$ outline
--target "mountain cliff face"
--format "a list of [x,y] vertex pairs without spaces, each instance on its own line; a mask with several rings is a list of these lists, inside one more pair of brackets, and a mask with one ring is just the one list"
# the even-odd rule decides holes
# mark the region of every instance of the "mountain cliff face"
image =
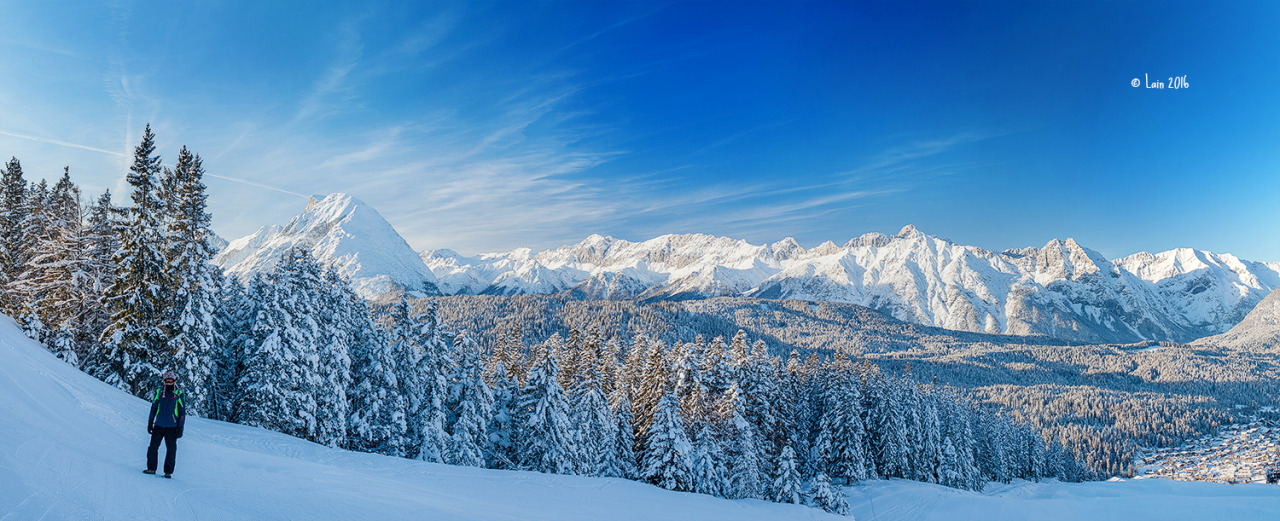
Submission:
[[253,234],[230,242],[213,260],[229,274],[246,277],[273,269],[283,253],[294,247],[306,247],[318,261],[348,278],[356,291],[367,297],[403,292],[420,295],[438,295],[434,277],[405,241],[375,209],[347,194],[333,194],[322,198],[316,196],[310,199],[304,212],[282,227],[272,226],[260,229]]
[[758,246],[742,240],[698,234],[666,235],[638,243],[594,234],[581,242],[539,252],[523,247],[509,252],[465,256],[444,248],[416,254],[375,210],[347,195],[336,194],[309,203],[307,210],[284,227],[265,228],[229,244],[215,260],[231,273],[244,275],[271,268],[281,253],[294,245],[308,246],[320,261],[350,277],[358,292],[370,298],[407,291],[417,294],[560,294],[579,299],[693,299],[728,296],[843,302],[866,306],[905,321],[963,331],[1050,336],[1088,342],[1187,341],[1228,331],[1280,284],[1280,263],[1246,262],[1232,255],[1182,249],[1110,260],[1070,239],[1050,241],[1042,247],[993,252],[931,236],[909,225],[893,236],[871,232],[839,245],[830,241],[806,250],[791,238]]

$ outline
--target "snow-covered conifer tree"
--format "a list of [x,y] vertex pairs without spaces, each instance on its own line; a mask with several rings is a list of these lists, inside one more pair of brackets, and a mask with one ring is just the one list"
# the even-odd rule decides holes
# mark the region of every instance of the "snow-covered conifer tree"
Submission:
[[703,421],[698,423],[699,427],[693,445],[693,452],[691,456],[694,487],[695,492],[721,497],[727,497],[730,486],[727,474],[726,455],[722,447],[712,430],[710,422]]
[[449,391],[448,377],[453,371],[454,362],[451,354],[450,343],[438,326],[436,302],[429,301],[425,312],[413,320],[415,327],[411,333],[410,342],[418,352],[413,372],[419,380],[420,387],[414,390],[418,397],[416,414],[410,418],[416,438],[413,447],[414,457],[423,461],[442,462],[448,437],[447,424],[447,406]]
[[488,442],[486,449],[488,467],[493,468],[514,470],[519,468],[521,459],[518,453],[518,438],[524,418],[521,413],[519,389],[501,362],[490,362],[488,369],[493,392],[493,410],[491,420],[487,428]]
[[175,372],[186,393],[187,410],[196,415],[207,415],[210,409],[207,402],[214,389],[214,346],[218,343],[216,321],[218,301],[215,269],[211,262],[214,252],[209,244],[211,216],[206,211],[206,196],[203,180],[204,171],[201,159],[183,148],[169,178],[172,185],[165,197],[168,219],[166,273],[171,279],[170,311],[173,316],[167,321],[171,329],[163,358],[169,358],[171,363],[160,363]]
[[[27,198],[27,183],[23,177],[23,171],[19,160],[15,156],[5,164],[0,182],[0,287],[4,287],[10,282],[16,279],[25,264],[30,244],[26,231],[31,210]],[[0,292],[0,311],[14,315],[21,313],[21,302],[11,301],[9,292]]]
[[484,366],[479,349],[467,336],[461,335],[456,338],[454,351],[458,359],[458,373],[457,392],[458,413],[448,443],[445,460],[449,464],[483,467],[486,462],[485,450],[488,445],[488,436],[487,429],[493,415],[493,396],[483,378]]
[[343,278],[334,272],[326,270],[308,256],[308,269],[314,273],[316,286],[312,298],[315,303],[314,318],[317,335],[314,343],[319,361],[317,375],[323,390],[317,397],[317,404],[319,408],[317,442],[333,447],[345,447],[348,443],[350,404],[348,393],[352,381],[350,351],[360,313],[354,306],[357,297]]
[[251,340],[253,326],[260,300],[249,298],[249,294],[238,278],[222,276],[216,271],[219,303],[215,308],[216,341],[213,354],[215,368],[212,388],[207,409],[210,418],[230,422],[234,417],[234,407],[240,395],[239,382],[244,366],[245,344]]
[[753,425],[747,419],[744,411],[746,403],[735,381],[726,392],[720,401],[719,414],[726,422],[724,429],[725,449],[730,461],[729,474],[730,487],[728,497],[733,498],[762,498],[762,471],[760,461],[762,455]]
[[862,400],[855,382],[846,368],[839,368],[829,376],[819,402],[822,408],[817,427],[817,434],[811,452],[814,472],[842,478],[847,483],[867,478],[864,448],[864,429],[860,411]]
[[347,393],[350,400],[350,414],[348,424],[348,443],[351,449],[394,456],[404,456],[404,435],[407,428],[404,399],[400,394],[393,357],[390,350],[392,346],[389,336],[384,330],[375,326],[370,317],[367,305],[361,298],[350,301],[349,320],[352,325],[350,353],[352,366],[352,389]]
[[28,220],[32,224],[24,230],[31,242],[25,263],[16,279],[9,281],[5,288],[10,297],[29,311],[18,317],[25,328],[31,328],[31,320],[38,320],[41,332],[36,338],[66,361],[77,360],[88,353],[88,346],[79,346],[76,333],[89,327],[94,305],[97,299],[86,252],[87,243],[82,222],[79,189],[70,181],[69,170],[64,170],[63,176],[43,200],[40,207],[33,208]]
[[313,356],[300,342],[304,334],[298,330],[291,303],[297,296],[293,295],[291,285],[266,280],[263,276],[256,276],[249,286],[248,296],[259,301],[251,332],[244,345],[243,360],[244,366],[238,385],[240,394],[235,413],[235,422],[260,427],[311,440],[316,431],[316,388],[310,385],[317,380],[307,358]]
[[618,428],[608,402],[600,386],[600,380],[597,369],[597,354],[589,346],[579,358],[581,363],[576,387],[571,395],[572,405],[573,425],[576,436],[576,444],[579,454],[576,458],[582,465],[576,470],[577,474],[596,476],[605,475],[618,465],[609,460],[616,456],[613,452],[616,440]]
[[161,202],[157,194],[157,176],[160,171],[160,158],[155,155],[154,135],[147,125],[141,144],[135,148],[134,161],[127,179],[132,188],[133,205],[127,212],[127,218],[117,230],[121,243],[113,261],[118,267],[114,283],[108,289],[106,298],[111,315],[111,322],[102,337],[107,347],[107,362],[98,378],[139,396],[153,387],[154,379],[161,369],[156,362],[163,362],[161,353],[165,350],[168,312],[165,300],[165,289],[169,282],[165,271],[164,240],[160,221]]
[[529,374],[528,381],[522,393],[523,402],[522,407],[527,413],[519,438],[523,468],[546,473],[571,474],[579,465],[574,459],[578,453],[575,447],[568,416],[569,406],[567,398],[558,381],[558,365],[553,353],[549,351],[543,351]]
[[849,512],[849,506],[843,491],[833,486],[830,478],[824,473],[818,473],[812,480],[808,503],[812,507],[819,508],[830,513],[847,516]]
[[772,484],[771,491],[772,501],[783,503],[801,504],[803,500],[803,493],[800,473],[796,459],[796,454],[789,443],[783,446],[782,451],[778,456],[776,464],[774,465],[775,473]]
[[606,460],[606,466],[600,475],[635,479],[638,474],[637,460],[635,451],[636,443],[634,431],[634,419],[632,415],[632,409],[626,389],[620,387],[615,389],[610,398],[611,408],[616,428],[616,435],[613,448],[610,452],[611,457]]
[[690,457],[692,446],[688,438],[680,413],[680,409],[673,392],[668,391],[661,394],[645,439],[641,465],[641,478],[648,482],[669,490],[690,491],[694,489],[692,464]]

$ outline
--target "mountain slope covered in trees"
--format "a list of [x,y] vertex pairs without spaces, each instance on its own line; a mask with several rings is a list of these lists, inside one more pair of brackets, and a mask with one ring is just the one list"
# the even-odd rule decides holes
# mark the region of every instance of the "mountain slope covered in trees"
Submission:
[[[812,353],[838,353],[870,362],[891,373],[908,374],[919,383],[950,384],[1043,429],[1046,436],[1075,453],[1094,477],[1132,474],[1139,447],[1171,446],[1207,433],[1280,398],[1280,350],[1211,342],[1210,338],[1192,345],[1151,342],[1128,344],[1079,344],[1057,339],[959,332],[901,322],[861,306],[826,302],[727,298],[681,301],[581,301],[564,297],[523,295],[519,296],[453,296],[438,299],[441,319],[451,328],[472,331],[517,331],[529,341],[574,330],[590,330],[671,340],[696,334],[730,336],[740,329],[783,356],[793,351],[800,360]],[[482,345],[500,341],[501,337],[476,334]]]

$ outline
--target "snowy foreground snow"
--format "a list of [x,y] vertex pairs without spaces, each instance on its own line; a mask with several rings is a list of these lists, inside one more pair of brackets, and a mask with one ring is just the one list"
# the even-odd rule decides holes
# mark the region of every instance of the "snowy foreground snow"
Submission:
[[[9,318],[0,317],[0,521],[75,519],[281,519],[422,520],[483,519],[610,520],[643,519],[735,520],[842,519],[811,508],[752,500],[731,501],[696,494],[678,493],[631,481],[464,468],[335,450],[261,429],[194,418],[187,421],[186,436],[180,441],[177,467],[173,481],[143,474],[147,404],[75,370],[23,336]],[[1080,484],[1038,483],[993,484],[982,494],[905,481],[871,482],[847,489],[856,520],[958,519],[1125,519],[1280,519],[1280,486],[1234,485],[1147,480]]]
[[1233,485],[1201,482],[1185,482],[1162,479],[1114,480],[1105,482],[1063,483],[1053,481],[1038,483],[1019,481],[1009,484],[991,483],[980,493],[946,488],[941,486],[901,480],[871,482],[846,489],[853,516],[860,521],[957,520],[1008,521],[1014,520],[1081,521],[1122,520],[1126,521],[1225,520],[1232,521],[1280,519],[1280,486],[1259,484]]

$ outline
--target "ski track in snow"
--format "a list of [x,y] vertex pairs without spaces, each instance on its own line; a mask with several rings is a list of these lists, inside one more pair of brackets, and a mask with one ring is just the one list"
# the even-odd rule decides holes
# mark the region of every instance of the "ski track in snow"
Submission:
[[[632,481],[456,467],[336,450],[260,429],[196,418],[189,419],[172,481],[142,473],[148,436],[144,427],[149,405],[75,370],[24,337],[11,320],[0,316],[0,521],[156,519],[175,520],[558,520],[750,520],[843,519],[815,509],[755,500],[725,500],[702,495],[673,492]],[[1263,485],[1229,485],[1145,479],[1116,482],[991,484],[980,494],[902,480],[864,482],[845,489],[855,518],[863,521],[952,520],[1079,520],[1280,519],[1280,487]]]

